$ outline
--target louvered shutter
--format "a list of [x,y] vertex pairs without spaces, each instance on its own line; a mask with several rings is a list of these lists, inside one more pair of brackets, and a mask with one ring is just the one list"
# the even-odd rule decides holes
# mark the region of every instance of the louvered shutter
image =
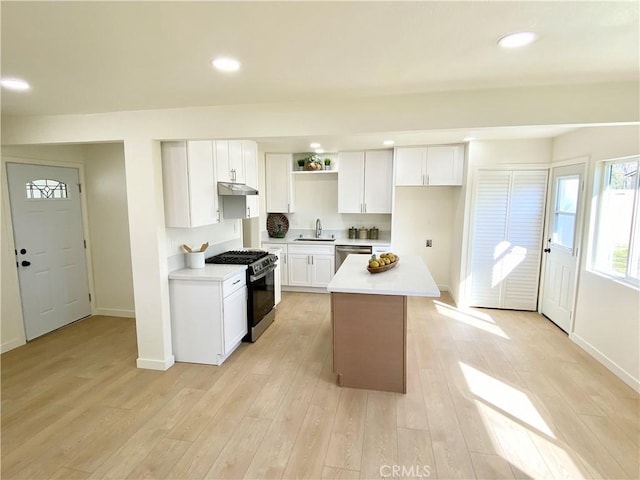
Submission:
[[469,288],[469,304],[473,306],[525,310],[536,310],[537,303],[547,177],[547,170],[480,170],[476,176],[474,187]]

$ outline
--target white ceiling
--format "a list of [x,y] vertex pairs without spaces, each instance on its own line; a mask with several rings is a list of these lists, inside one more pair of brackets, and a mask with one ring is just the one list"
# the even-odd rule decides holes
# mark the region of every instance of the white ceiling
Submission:
[[[1,2],[2,76],[18,76],[32,83],[28,93],[2,91],[2,113],[6,115],[66,114],[229,104],[319,100],[449,90],[639,80],[639,1],[617,2],[426,2]],[[508,32],[533,29],[539,36],[537,43],[519,50],[498,49],[496,39]],[[220,74],[212,69],[210,59],[221,54],[237,56],[243,68],[235,74]],[[349,144],[349,139],[336,137],[318,140],[329,150]],[[551,136],[565,130],[530,130],[526,136]],[[404,132],[410,139],[424,132]],[[476,132],[480,138],[489,132]],[[310,139],[296,139],[306,144]]]

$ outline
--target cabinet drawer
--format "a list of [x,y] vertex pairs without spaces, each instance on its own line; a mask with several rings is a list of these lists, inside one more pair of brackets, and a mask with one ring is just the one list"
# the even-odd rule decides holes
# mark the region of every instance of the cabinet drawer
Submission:
[[266,243],[262,243],[262,249],[266,250],[273,249],[280,249],[283,255],[288,253],[287,247],[289,246],[285,243],[268,243],[264,242]]
[[288,244],[288,253],[291,254],[322,255],[334,255],[335,245],[294,245]]
[[234,292],[240,288],[244,287],[246,284],[246,271],[241,271],[223,282],[223,297],[226,297]]

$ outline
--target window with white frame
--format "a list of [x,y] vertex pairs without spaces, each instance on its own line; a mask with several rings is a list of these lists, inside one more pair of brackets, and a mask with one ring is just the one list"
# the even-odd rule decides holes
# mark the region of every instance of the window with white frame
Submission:
[[596,218],[593,270],[636,285],[640,282],[640,210],[639,180],[638,169],[640,157],[635,157],[603,163],[598,206]]

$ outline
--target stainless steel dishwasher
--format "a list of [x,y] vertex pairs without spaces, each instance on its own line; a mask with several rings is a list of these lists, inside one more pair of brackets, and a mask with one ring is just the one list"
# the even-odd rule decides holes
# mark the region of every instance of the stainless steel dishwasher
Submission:
[[369,245],[362,246],[344,245],[336,245],[335,250],[335,270],[337,271],[343,262],[349,254],[372,254],[372,247]]

